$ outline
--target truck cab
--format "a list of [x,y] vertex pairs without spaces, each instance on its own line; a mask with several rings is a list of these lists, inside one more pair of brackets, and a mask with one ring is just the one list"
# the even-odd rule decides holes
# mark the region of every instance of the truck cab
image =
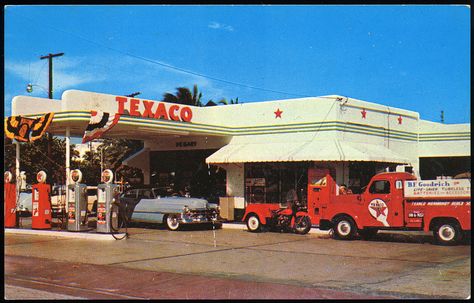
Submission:
[[[325,176],[325,180],[316,184],[308,184],[308,209],[313,210],[312,219],[313,224],[320,225],[320,229],[329,229],[340,220],[345,220],[341,225],[355,224],[358,229],[378,227],[380,228],[389,227],[402,227],[404,223],[403,188],[403,184],[405,180],[415,180],[416,177],[408,173],[384,173],[374,176],[365,189],[364,193],[358,194],[350,194],[340,195],[338,192],[338,187],[334,180],[329,174]],[[353,236],[350,231],[347,236]]]

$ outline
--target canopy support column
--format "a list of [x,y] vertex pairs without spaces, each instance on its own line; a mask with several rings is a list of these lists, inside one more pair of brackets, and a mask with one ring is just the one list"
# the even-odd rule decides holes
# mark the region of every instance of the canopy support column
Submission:
[[69,183],[70,167],[70,127],[66,127],[66,151],[65,161],[67,162],[65,164],[66,168],[66,177],[65,181],[66,185],[66,197],[67,199],[68,187]]
[[15,162],[16,169],[15,171],[16,181],[16,189],[17,193],[19,193],[21,184],[20,171],[20,142],[19,142],[15,140],[16,149]]

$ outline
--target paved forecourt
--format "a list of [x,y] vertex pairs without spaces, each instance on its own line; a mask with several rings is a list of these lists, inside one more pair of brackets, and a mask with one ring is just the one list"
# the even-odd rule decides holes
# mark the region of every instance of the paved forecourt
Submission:
[[[311,289],[345,292],[348,298],[353,294],[359,294],[366,298],[373,296],[404,298],[467,298],[470,294],[470,243],[452,247],[431,245],[431,235],[401,233],[397,234],[383,233],[378,236],[376,241],[337,241],[322,233],[302,235],[272,232],[251,233],[241,229],[222,229],[214,230],[204,227],[195,227],[176,232],[169,232],[161,226],[129,227],[130,239],[119,241],[104,241],[12,233],[6,233],[5,244],[6,265],[8,269],[8,257],[17,257],[101,266],[105,268],[186,275],[253,283],[266,283]],[[244,298],[260,298],[256,292],[252,295],[252,289],[248,289]]]

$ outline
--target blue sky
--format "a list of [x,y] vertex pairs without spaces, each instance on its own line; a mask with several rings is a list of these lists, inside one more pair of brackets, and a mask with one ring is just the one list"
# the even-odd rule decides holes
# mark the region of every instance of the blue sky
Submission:
[[446,123],[470,123],[470,10],[467,6],[443,5],[421,6],[408,5],[380,6],[213,6],[70,6],[6,6],[5,14],[5,115],[11,115],[11,98],[17,95],[28,95],[25,90],[27,83],[36,84],[32,96],[47,97],[48,77],[47,61],[38,58],[49,53],[65,52],[64,56],[54,59],[54,97],[59,99],[64,90],[77,89],[119,95],[141,92],[140,98],[158,100],[167,92],[175,92],[175,87],[197,84],[203,95],[203,101],[238,98],[241,103],[336,94],[419,112],[422,119],[440,122],[440,111],[444,110]]

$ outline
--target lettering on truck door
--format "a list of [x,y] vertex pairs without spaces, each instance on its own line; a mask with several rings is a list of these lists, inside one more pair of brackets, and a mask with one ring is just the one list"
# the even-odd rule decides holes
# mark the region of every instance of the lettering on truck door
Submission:
[[393,186],[389,180],[374,180],[371,184],[365,198],[367,205],[367,210],[370,214],[369,219],[368,226],[394,227],[403,226],[403,213],[402,200],[396,193],[403,188],[397,189],[394,183]]

